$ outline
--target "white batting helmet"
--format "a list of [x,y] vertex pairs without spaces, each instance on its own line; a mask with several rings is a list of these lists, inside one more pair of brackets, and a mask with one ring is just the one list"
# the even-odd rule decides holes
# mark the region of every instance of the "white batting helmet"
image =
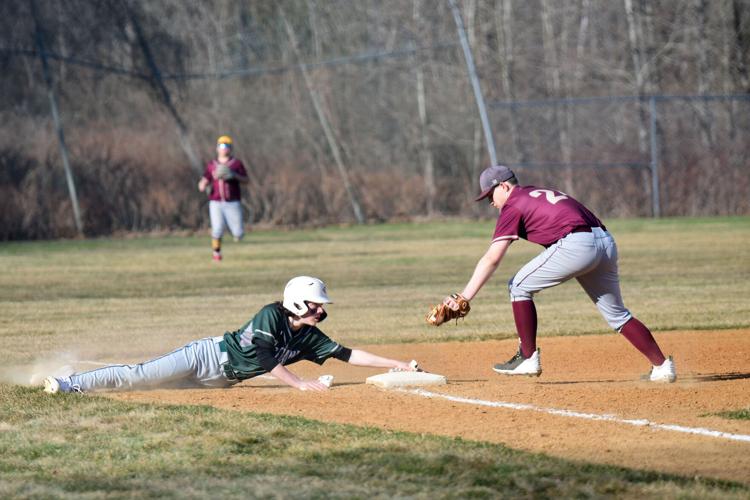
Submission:
[[298,276],[290,280],[285,287],[283,295],[283,307],[298,316],[302,316],[306,314],[309,309],[305,302],[307,301],[322,304],[332,303],[327,294],[325,282],[317,278],[308,276]]

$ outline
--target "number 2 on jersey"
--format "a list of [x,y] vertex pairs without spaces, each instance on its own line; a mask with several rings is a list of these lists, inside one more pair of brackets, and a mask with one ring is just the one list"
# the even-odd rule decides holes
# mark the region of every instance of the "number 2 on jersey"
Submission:
[[553,191],[545,189],[538,189],[529,193],[530,196],[536,198],[540,197],[543,193],[545,196],[547,201],[553,205],[562,200],[568,199],[568,196],[564,194],[556,195]]

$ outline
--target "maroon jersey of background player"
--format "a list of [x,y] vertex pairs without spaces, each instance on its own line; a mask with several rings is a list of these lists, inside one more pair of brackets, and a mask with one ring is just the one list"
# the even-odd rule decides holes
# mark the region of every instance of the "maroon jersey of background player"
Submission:
[[[214,159],[207,164],[203,176],[203,177],[213,184],[209,200],[214,201],[240,201],[241,195],[240,183],[236,178],[225,180],[220,179],[215,176],[216,170],[221,163]],[[232,156],[226,164],[233,171],[243,177],[247,177],[247,172],[242,162]]]

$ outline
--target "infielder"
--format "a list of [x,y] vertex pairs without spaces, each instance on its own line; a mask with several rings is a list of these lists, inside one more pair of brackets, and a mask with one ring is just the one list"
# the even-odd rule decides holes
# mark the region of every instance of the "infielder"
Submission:
[[308,360],[322,365],[330,357],[359,366],[390,368],[402,371],[414,371],[419,369],[416,364],[381,357],[362,350],[347,348],[330,339],[316,326],[328,316],[323,305],[331,303],[325,285],[319,278],[299,275],[288,282],[283,293],[283,301],[268,304],[238,330],[192,342],[166,355],[135,365],[113,365],[61,378],[47,377],[44,382],[44,390],[49,393],[66,392],[85,392],[101,390],[137,390],[168,386],[177,387],[210,387],[225,388],[265,373],[269,373],[286,384],[301,390],[324,391],[329,387],[319,380],[303,380],[287,369],[287,365],[303,360]]
[[241,161],[232,156],[233,139],[229,136],[223,135],[217,139],[217,158],[207,164],[203,175],[199,181],[198,186],[199,191],[208,193],[209,199],[209,209],[213,254],[212,258],[216,261],[222,261],[221,242],[226,224],[236,241],[241,240],[244,234],[244,229],[242,213],[240,183],[248,183],[247,171]]
[[494,365],[494,372],[510,375],[538,375],[542,372],[539,350],[536,345],[537,317],[533,296],[538,292],[575,278],[593,301],[608,324],[634,345],[653,365],[649,377],[653,382],[674,382],[676,377],[673,359],[665,357],[648,328],[632,315],[623,303],[619,282],[616,243],[604,225],[592,212],[570,196],[555,190],[530,186],[520,186],[513,172],[505,166],[497,165],[485,169],[480,176],[481,192],[476,201],[488,198],[491,205],[500,210],[490,247],[476,265],[474,272],[461,294],[450,295],[426,319],[435,325],[445,320],[444,306],[455,312],[447,318],[468,314],[468,303],[489,279],[497,268],[511,243],[520,238],[542,245],[546,250],[521,268],[508,283],[515,323],[520,341],[519,351],[507,362]]

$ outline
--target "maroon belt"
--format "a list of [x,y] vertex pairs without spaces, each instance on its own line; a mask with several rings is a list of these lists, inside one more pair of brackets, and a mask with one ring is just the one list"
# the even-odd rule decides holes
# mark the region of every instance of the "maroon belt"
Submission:
[[581,226],[577,226],[572,229],[569,233],[575,233],[586,232],[590,233],[592,232],[592,228],[590,226],[582,225]]

